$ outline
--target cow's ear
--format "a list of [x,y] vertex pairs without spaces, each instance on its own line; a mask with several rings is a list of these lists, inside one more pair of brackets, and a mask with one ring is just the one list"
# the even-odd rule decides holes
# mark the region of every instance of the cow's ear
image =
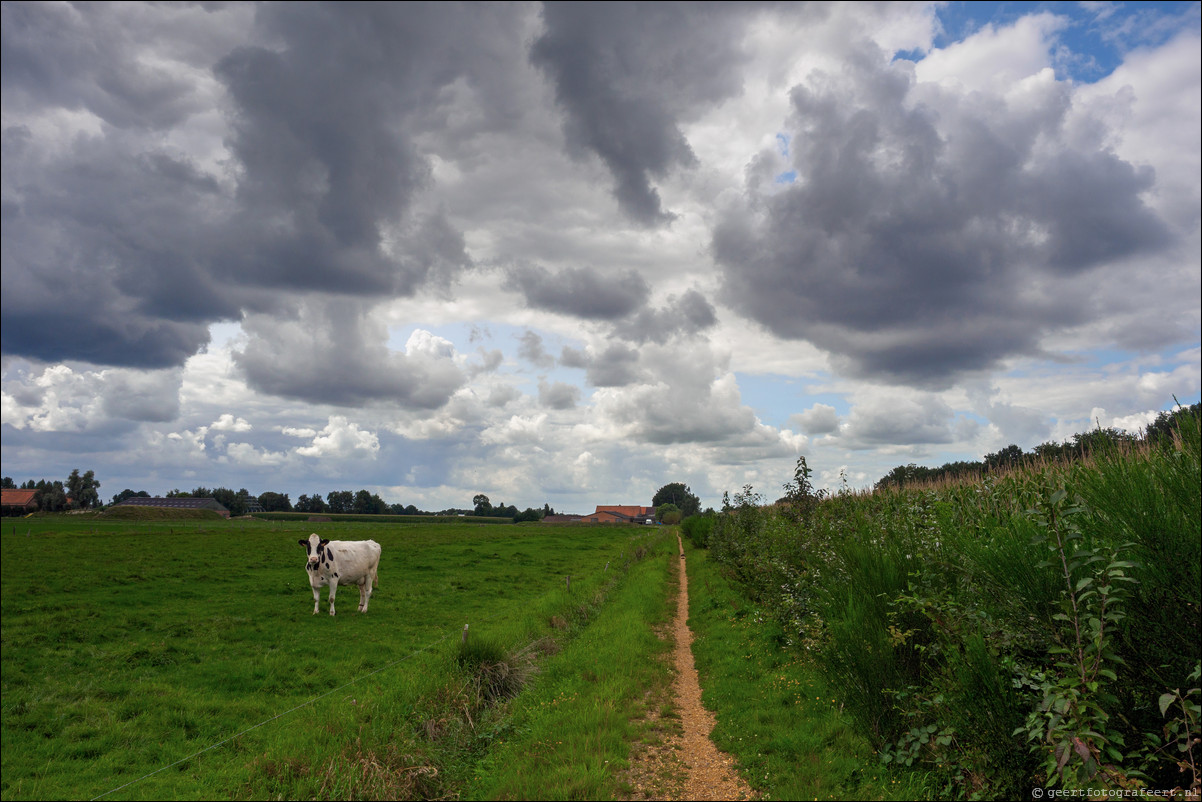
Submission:
[[301,545],[303,546],[307,546],[309,540],[305,539],[300,539],[296,542]]
[[331,542],[327,539],[323,539],[320,541],[322,546],[327,545]]

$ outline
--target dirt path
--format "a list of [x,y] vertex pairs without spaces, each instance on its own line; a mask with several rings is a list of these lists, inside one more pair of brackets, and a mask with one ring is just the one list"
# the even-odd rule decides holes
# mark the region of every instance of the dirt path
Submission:
[[680,728],[659,728],[664,740],[638,750],[632,755],[631,782],[636,790],[635,799],[701,800],[743,800],[756,798],[753,792],[735,770],[733,758],[717,749],[710,737],[715,721],[713,714],[701,704],[701,691],[691,649],[693,637],[688,625],[688,589],[685,554],[678,534],[680,554],[677,609],[672,628],[675,646],[673,656],[675,678],[672,689],[674,707],[680,718]]

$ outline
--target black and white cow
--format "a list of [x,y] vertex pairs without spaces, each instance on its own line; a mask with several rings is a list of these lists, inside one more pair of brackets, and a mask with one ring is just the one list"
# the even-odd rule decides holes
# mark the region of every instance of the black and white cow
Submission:
[[332,541],[320,538],[317,534],[311,534],[308,539],[299,539],[299,543],[306,548],[308,555],[306,568],[314,599],[314,614],[319,613],[319,592],[323,585],[329,585],[329,615],[335,616],[335,596],[338,585],[358,585],[360,594],[359,612],[366,612],[373,587],[378,585],[377,572],[382,547],[374,541]]

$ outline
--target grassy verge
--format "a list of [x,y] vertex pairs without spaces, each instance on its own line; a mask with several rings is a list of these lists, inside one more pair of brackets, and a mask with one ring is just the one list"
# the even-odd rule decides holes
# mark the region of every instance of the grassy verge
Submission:
[[597,614],[559,654],[548,659],[529,690],[515,700],[492,749],[476,766],[476,774],[464,795],[468,799],[603,799],[623,792],[622,777],[633,740],[639,738],[649,689],[671,683],[669,666],[660,658],[670,646],[656,637],[651,628],[668,620],[676,566],[676,542],[671,530],[659,529],[648,540],[649,557],[631,568],[599,610],[597,600],[582,593],[577,604]]
[[736,757],[741,774],[764,799],[848,799],[897,800],[930,798],[919,774],[886,772],[866,738],[858,735],[837,694],[827,687],[818,671],[798,651],[783,649],[780,628],[759,610],[723,575],[722,567],[712,561],[708,552],[687,547],[690,603],[689,625],[695,636],[693,649],[706,707],[714,711],[718,720],[712,736],[718,748]]

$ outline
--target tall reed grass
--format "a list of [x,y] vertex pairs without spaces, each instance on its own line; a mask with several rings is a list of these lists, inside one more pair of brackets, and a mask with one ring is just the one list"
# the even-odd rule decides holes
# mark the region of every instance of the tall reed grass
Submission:
[[[1049,462],[979,479],[863,494],[841,493],[815,504],[771,508],[743,502],[720,516],[707,540],[713,556],[756,602],[776,616],[788,645],[812,658],[886,761],[918,768],[937,779],[939,796],[990,798],[1024,796],[1035,786],[1198,789],[1197,763],[1196,742],[1183,758],[1169,734],[1198,727],[1190,721],[1190,677],[1202,659],[1202,481],[1199,419],[1186,415],[1174,440],[1154,446],[1101,448],[1071,464]],[[1164,704],[1174,690],[1186,706]]]

